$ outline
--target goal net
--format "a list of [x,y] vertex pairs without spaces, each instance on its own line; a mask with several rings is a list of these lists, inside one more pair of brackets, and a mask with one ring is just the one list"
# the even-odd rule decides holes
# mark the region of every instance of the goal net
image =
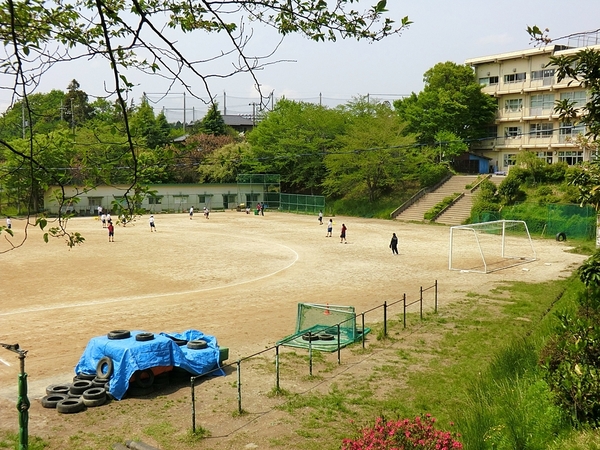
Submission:
[[531,262],[537,260],[536,255],[526,223],[518,220],[500,220],[466,225],[454,226],[450,228],[449,265],[449,269],[469,272],[488,273]]

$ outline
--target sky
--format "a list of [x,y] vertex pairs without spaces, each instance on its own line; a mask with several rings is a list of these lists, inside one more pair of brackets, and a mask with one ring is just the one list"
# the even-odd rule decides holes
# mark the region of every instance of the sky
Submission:
[[[283,96],[289,99],[321,103],[331,106],[349,101],[354,97],[368,95],[379,100],[392,100],[423,90],[423,73],[439,62],[451,61],[461,64],[471,58],[533,48],[526,30],[528,25],[549,28],[551,38],[600,29],[600,2],[596,0],[579,0],[574,8],[558,0],[485,2],[470,0],[428,0],[414,1],[388,0],[388,16],[398,22],[406,15],[414,23],[399,36],[391,36],[379,42],[371,43],[348,39],[335,42],[317,43],[298,35],[286,36],[272,59],[283,61],[268,66],[256,73],[263,93],[272,93],[276,101]],[[164,79],[133,74],[129,78],[136,85],[130,95],[137,104],[145,92],[156,111],[164,110],[169,121],[181,120],[185,104],[186,121],[202,119],[208,106],[189,94],[183,95],[184,87],[176,84],[172,86]],[[54,68],[45,74],[37,92],[47,92],[52,89],[64,90],[74,77],[91,97],[105,95],[105,85],[110,86],[112,79],[103,61],[78,61]],[[230,78],[209,80],[209,85],[221,111],[230,114],[252,114],[260,101],[253,79],[245,73]],[[205,59],[208,50],[219,50],[223,44],[220,38],[199,33],[188,35],[173,35],[192,58]],[[266,54],[276,46],[279,37],[272,31],[253,24],[253,37],[247,49],[254,54]],[[227,67],[217,61],[203,65],[206,73],[215,73]],[[0,110],[4,112],[10,101],[10,94],[3,89],[0,93]],[[186,80],[202,96],[202,82],[191,75]],[[362,0],[361,6],[377,2]],[[6,81],[0,77],[0,82],[6,86]]]

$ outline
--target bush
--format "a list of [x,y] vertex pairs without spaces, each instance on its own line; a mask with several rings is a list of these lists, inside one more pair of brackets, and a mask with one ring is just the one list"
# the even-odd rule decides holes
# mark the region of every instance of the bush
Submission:
[[498,188],[498,194],[502,197],[505,204],[513,204],[518,201],[523,200],[526,194],[520,189],[522,182],[518,175],[514,175],[512,170],[511,173],[507,178],[502,181]]
[[437,164],[429,164],[421,166],[419,173],[419,182],[422,187],[433,186],[444,178],[449,172],[447,167],[443,165]]
[[437,449],[462,449],[462,445],[457,439],[460,435],[450,432],[435,430],[435,419],[428,414],[422,419],[416,416],[414,420],[407,419],[392,421],[386,421],[382,418],[378,418],[373,428],[366,428],[361,431],[362,436],[356,439],[343,439],[342,450],[368,450],[416,449],[430,450]]
[[453,195],[445,197],[443,200],[435,205],[424,214],[424,220],[432,220],[445,208],[452,204],[455,200],[457,198],[462,194],[459,193],[454,193]]

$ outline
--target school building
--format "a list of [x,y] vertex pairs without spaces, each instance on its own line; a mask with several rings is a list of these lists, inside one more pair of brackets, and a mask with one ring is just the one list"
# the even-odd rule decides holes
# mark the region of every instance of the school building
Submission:
[[[489,160],[490,171],[507,171],[514,165],[519,152],[530,151],[549,163],[565,162],[569,165],[575,165],[583,161],[589,161],[597,151],[582,144],[577,137],[585,135],[586,127],[576,121],[562,121],[554,110],[557,101],[571,100],[581,111],[591,95],[578,81],[568,78],[558,81],[556,68],[549,63],[552,56],[573,55],[586,47],[600,51],[600,36],[598,32],[574,34],[565,45],[552,45],[470,59],[465,62],[472,67],[484,93],[497,98],[498,108],[495,120],[488,130],[488,138],[471,144],[471,152]],[[473,159],[471,164],[476,165],[481,162]]]

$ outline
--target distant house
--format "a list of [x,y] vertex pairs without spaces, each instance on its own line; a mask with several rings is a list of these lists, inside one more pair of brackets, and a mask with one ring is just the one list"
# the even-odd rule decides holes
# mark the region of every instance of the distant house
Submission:
[[253,120],[245,116],[239,115],[223,115],[223,117],[225,124],[231,127],[237,131],[243,133],[250,131],[254,128],[255,124]]

